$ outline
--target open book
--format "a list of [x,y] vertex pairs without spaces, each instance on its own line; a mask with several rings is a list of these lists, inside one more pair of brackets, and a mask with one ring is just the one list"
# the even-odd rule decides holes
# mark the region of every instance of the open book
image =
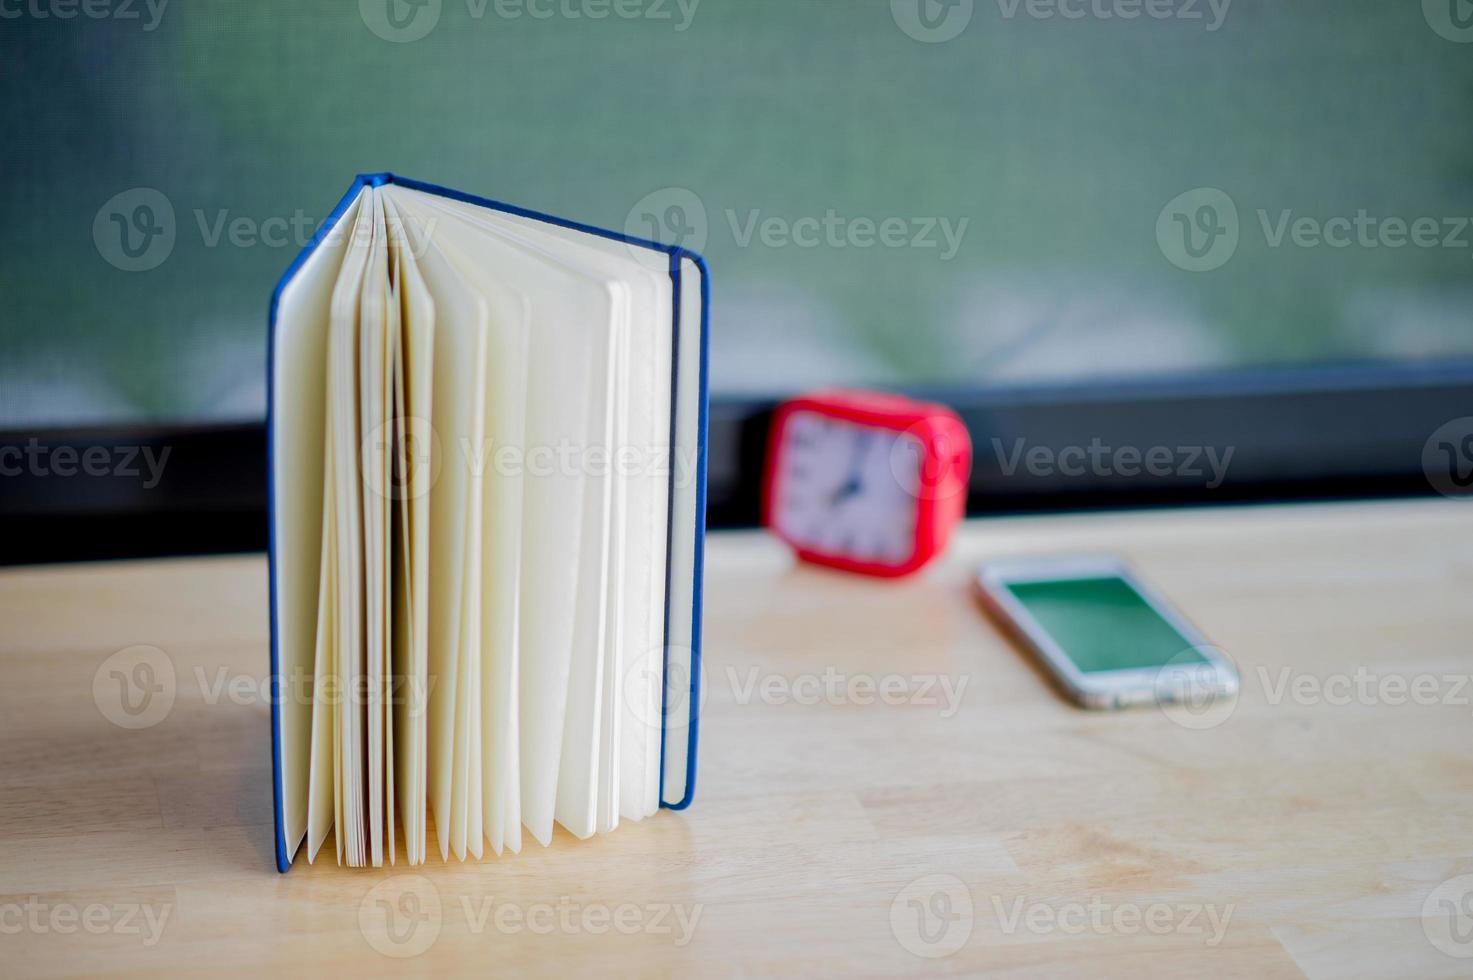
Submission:
[[695,254],[385,174],[360,177],[278,286],[270,312],[269,405],[274,782],[278,867],[285,872],[300,850],[353,866],[424,863],[429,848],[459,859],[520,850],[524,832],[546,846],[558,824],[580,839],[691,801],[694,784],[705,480],[707,269]]

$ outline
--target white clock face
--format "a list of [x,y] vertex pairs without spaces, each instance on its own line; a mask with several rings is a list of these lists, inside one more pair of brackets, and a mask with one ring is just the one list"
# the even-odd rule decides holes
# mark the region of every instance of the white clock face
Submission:
[[773,523],[788,540],[814,551],[870,563],[896,566],[911,558],[915,550],[917,499],[915,493],[921,450],[919,439],[892,430],[862,426],[806,410],[790,415],[780,444],[773,503]]

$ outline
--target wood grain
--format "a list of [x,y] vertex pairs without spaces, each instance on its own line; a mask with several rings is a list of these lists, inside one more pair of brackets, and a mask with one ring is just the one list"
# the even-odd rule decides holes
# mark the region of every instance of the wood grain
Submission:
[[[705,708],[696,805],[581,843],[560,832],[552,847],[476,864],[354,872],[323,864],[275,874],[272,855],[265,561],[260,556],[6,570],[0,580],[0,971],[12,976],[312,973],[351,975],[779,974],[886,975],[1005,973],[1011,976],[1473,976],[1473,943],[1473,918],[1452,919],[1473,859],[1473,555],[1466,546],[1473,510],[1449,501],[1004,520],[967,525],[947,560],[911,582],[876,583],[797,566],[764,535],[713,536],[708,550]],[[1089,714],[1067,704],[977,610],[966,589],[970,567],[985,557],[1103,550],[1126,555],[1237,661],[1245,690],[1213,727],[1185,727],[1157,709]],[[172,674],[173,706],[155,726],[131,731],[109,722],[94,695],[94,676],[113,653],[139,644],[158,648]]]

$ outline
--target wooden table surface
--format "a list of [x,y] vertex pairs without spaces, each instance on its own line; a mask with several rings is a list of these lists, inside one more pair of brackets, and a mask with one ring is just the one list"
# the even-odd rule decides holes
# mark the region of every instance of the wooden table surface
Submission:
[[[1473,976],[1473,967],[1473,517],[1468,504],[1420,502],[1006,520],[969,525],[945,562],[898,586],[795,567],[778,545],[759,535],[713,536],[708,554],[707,690],[696,805],[580,844],[561,831],[551,847],[475,864],[353,872],[322,864],[277,875],[272,857],[265,559],[259,556],[4,570],[0,580],[0,973],[8,976],[311,973],[344,977],[383,974],[895,974],[999,972],[1023,976]],[[967,572],[982,557],[1086,549],[1126,555],[1236,660],[1244,691],[1229,714],[1088,713],[1066,705],[969,600]],[[124,705],[108,659],[142,645],[158,699]]]

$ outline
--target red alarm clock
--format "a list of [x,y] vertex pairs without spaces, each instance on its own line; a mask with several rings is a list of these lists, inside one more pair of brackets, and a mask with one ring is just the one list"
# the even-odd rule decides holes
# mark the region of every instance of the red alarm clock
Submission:
[[917,571],[945,549],[951,532],[963,515],[972,455],[970,438],[960,418],[947,407],[883,393],[837,389],[814,393],[785,403],[777,410],[771,429],[763,498],[763,521],[804,560],[866,575],[897,578]]

